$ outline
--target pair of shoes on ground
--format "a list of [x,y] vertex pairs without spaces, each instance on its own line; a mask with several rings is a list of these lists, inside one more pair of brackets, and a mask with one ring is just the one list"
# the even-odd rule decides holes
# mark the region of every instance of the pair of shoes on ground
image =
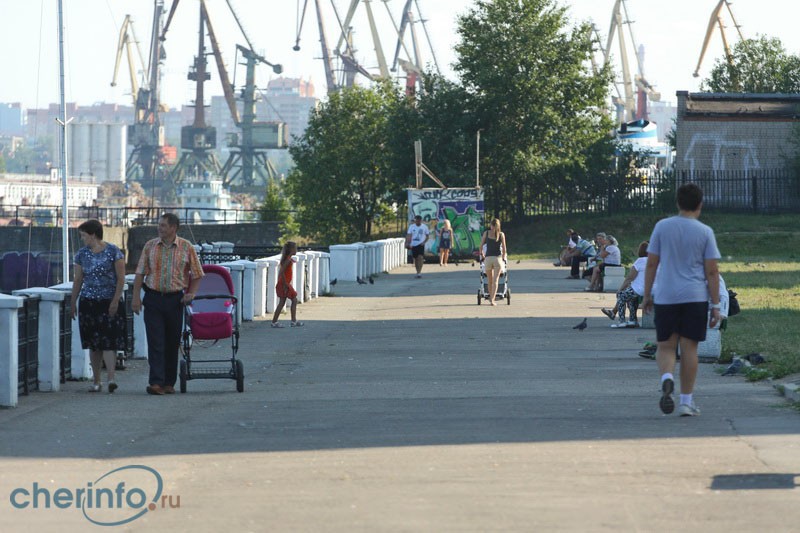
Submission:
[[592,286],[588,287],[587,287],[583,290],[586,292],[603,292],[603,289],[601,288],[590,287]]
[[162,386],[155,384],[153,385],[148,385],[146,388],[146,392],[152,395],[156,395],[175,394],[175,390],[173,386],[167,385]]
[[610,326],[612,328],[635,328],[639,327],[639,325],[637,321],[628,321],[615,323]]
[[[89,388],[88,392],[94,393],[102,391],[102,384],[98,383],[93,383]],[[109,381],[107,387],[109,394],[113,394],[117,390],[118,386],[114,381]]]
[[[664,414],[671,414],[675,408],[675,404],[672,395],[674,391],[674,381],[671,379],[665,379],[662,383],[661,387],[662,395],[659,402],[659,407]],[[678,415],[683,417],[690,416],[700,416],[700,410],[693,402],[689,404],[680,404],[678,411]]]
[[[304,322],[298,321],[292,321],[294,322],[290,322],[290,326],[293,327],[301,327],[305,325]],[[277,328],[284,328],[284,324],[277,322],[272,322],[270,327]]]
[[416,277],[418,279],[422,277],[421,274],[416,274],[415,278]]

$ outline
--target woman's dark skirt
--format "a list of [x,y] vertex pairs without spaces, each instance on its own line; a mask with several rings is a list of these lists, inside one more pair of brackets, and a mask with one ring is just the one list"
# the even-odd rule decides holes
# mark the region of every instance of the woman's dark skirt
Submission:
[[80,298],[78,314],[80,334],[83,349],[120,351],[125,349],[125,320],[124,301],[120,300],[115,316],[109,316],[108,311],[111,300],[89,300]]

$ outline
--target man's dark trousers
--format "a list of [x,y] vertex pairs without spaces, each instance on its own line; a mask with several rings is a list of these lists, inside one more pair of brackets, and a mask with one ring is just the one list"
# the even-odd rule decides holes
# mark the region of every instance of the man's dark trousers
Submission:
[[147,289],[143,300],[144,312],[144,319],[147,337],[149,368],[149,385],[174,386],[177,379],[178,356],[183,316],[182,291],[164,294]]
[[588,257],[582,254],[572,258],[571,263],[571,276],[575,277],[579,276],[579,271],[581,262],[587,261]]

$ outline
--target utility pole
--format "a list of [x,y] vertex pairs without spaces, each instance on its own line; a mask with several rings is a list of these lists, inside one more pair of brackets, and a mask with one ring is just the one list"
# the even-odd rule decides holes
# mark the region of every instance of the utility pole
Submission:
[[480,188],[480,145],[481,129],[477,129],[476,152],[476,188]]
[[69,250],[67,184],[68,169],[67,160],[67,117],[65,97],[64,46],[63,0],[58,0],[58,19],[60,87],[60,111],[61,117],[58,121],[62,129],[60,147],[60,167],[62,186],[62,219],[63,223],[62,232],[62,283],[69,282]]

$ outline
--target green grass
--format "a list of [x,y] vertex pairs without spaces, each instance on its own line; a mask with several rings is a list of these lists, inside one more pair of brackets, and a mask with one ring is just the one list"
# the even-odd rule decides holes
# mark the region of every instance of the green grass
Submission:
[[[723,361],[729,361],[733,354],[760,353],[767,358],[766,372],[750,371],[747,379],[756,380],[771,377],[777,378],[800,372],[800,261],[800,234],[796,215],[752,215],[711,213],[702,215],[701,220],[714,229],[722,257],[720,269],[729,288],[737,292],[741,308],[741,314],[729,318],[727,331],[723,335]],[[565,230],[572,227],[587,238],[601,230],[618,238],[625,262],[632,262],[639,243],[648,239],[654,224],[666,215],[643,214],[608,216],[586,215],[541,217],[526,225],[504,227],[512,258],[539,258],[554,259],[566,239]]]

